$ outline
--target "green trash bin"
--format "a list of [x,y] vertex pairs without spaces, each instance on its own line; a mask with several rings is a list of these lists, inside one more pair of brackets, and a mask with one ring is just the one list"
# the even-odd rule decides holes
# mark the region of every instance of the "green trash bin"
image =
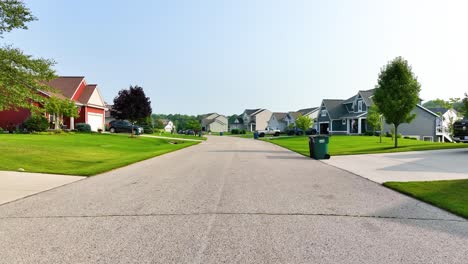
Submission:
[[316,159],[328,159],[331,157],[328,153],[328,148],[329,138],[328,136],[320,135],[309,136],[309,143],[310,157]]

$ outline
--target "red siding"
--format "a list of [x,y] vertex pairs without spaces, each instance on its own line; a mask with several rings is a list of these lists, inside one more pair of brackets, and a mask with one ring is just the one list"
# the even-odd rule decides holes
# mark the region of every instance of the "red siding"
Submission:
[[22,124],[26,119],[30,117],[31,114],[29,110],[27,109],[22,108],[17,111],[12,110],[2,111],[0,113],[0,127],[6,130],[15,129],[16,127],[17,126]]
[[79,117],[75,119],[75,126],[78,123],[86,123],[85,114],[85,106],[82,106],[79,113]]
[[[80,85],[76,91],[75,95],[72,98],[73,101],[78,101],[78,100],[80,97],[86,86],[86,82],[83,80]],[[86,102],[81,102],[84,103],[88,103]]]

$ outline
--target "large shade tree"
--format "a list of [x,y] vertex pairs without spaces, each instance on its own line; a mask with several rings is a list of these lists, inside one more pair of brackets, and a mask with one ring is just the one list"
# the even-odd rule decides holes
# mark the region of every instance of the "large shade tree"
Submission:
[[385,122],[394,126],[394,147],[398,148],[398,126],[404,123],[409,123],[415,118],[415,114],[410,114],[419,101],[419,94],[421,87],[408,62],[401,57],[397,57],[382,68],[378,78],[378,83],[373,97],[373,101],[385,118]]
[[111,111],[111,115],[117,119],[127,120],[133,123],[146,119],[151,116],[152,111],[150,98],[146,96],[144,92],[142,87],[136,86],[130,86],[129,89],[123,89],[119,91],[118,96],[114,98],[114,103]]
[[[31,109],[36,107],[31,101],[42,102],[46,100],[40,93],[45,92],[53,90],[45,84],[56,76],[54,71],[51,67],[54,65],[54,61],[40,58],[35,58],[24,53],[20,50],[2,42],[0,49],[0,111],[5,110],[23,108]],[[36,20],[29,9],[25,6],[23,2],[18,0],[0,0],[0,39],[3,38],[3,34],[11,31],[15,29],[27,29],[27,23]]]

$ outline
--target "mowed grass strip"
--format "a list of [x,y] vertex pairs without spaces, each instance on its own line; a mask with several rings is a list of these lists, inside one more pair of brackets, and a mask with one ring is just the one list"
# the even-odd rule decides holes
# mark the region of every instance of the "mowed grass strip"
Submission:
[[406,194],[431,204],[468,219],[468,180],[451,180],[447,181],[439,181],[417,182],[387,182],[383,185],[400,192]]
[[0,170],[11,170],[16,171],[21,168],[28,172],[35,172],[59,174],[89,176],[94,175],[133,163],[180,149],[197,144],[199,142],[185,141],[177,141],[177,144],[170,144],[175,140],[139,137],[132,138],[122,135],[100,134],[68,134],[50,135],[18,134],[1,134],[0,139]]
[[[393,148],[393,139],[386,137],[382,137],[382,143],[379,143],[379,137],[373,136],[342,136],[336,135],[330,137],[330,141],[328,147],[330,156],[342,155],[363,154],[414,151],[433,150],[457,148],[468,148],[468,144],[454,143],[440,143],[400,138],[398,141],[399,147],[397,148]],[[289,137],[266,139],[263,140],[270,142],[307,156],[309,155],[309,148],[308,144],[309,138],[306,136],[295,136],[293,137]]]

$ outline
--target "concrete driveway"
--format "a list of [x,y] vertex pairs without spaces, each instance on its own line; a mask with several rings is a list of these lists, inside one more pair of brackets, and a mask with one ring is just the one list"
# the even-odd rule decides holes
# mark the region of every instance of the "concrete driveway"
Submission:
[[348,171],[378,183],[382,183],[390,181],[399,181],[403,182],[410,181],[424,181],[445,180],[468,179],[468,167],[466,163],[468,159],[468,149],[453,149],[449,150],[423,151],[382,154],[351,155],[343,156],[336,156],[323,162]]
[[210,137],[207,142],[39,194],[0,207],[0,263],[412,263],[466,263],[468,252],[468,221],[400,194],[367,180],[331,166],[307,158],[266,142],[230,137]]
[[50,174],[7,171],[0,171],[0,204],[9,202],[31,195],[54,188],[80,180],[86,177]]

